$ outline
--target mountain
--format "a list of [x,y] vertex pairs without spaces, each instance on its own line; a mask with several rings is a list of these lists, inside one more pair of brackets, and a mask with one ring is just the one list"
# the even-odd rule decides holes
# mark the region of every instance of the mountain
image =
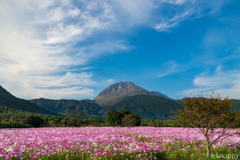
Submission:
[[102,107],[95,103],[94,103],[90,100],[68,100],[64,99],[58,100],[54,100],[41,98],[39,99],[35,99],[29,100],[32,102],[46,109],[59,114],[65,114],[70,110],[80,110],[85,112],[86,111],[88,116],[97,116],[99,111],[103,108]]
[[109,86],[100,93],[94,100],[96,103],[102,106],[110,106],[116,103],[121,99],[125,97],[133,96],[138,95],[153,95],[162,97],[166,98],[170,98],[165,95],[159,92],[150,92],[143,88],[139,87],[131,82],[127,81],[128,82],[121,82],[115,83]]
[[0,87],[0,106],[6,107],[17,110],[30,112],[44,114],[57,115],[57,114],[47,110],[27,100],[22,100],[24,99],[17,98],[10,93],[1,86]]
[[233,112],[239,111],[240,113],[240,100],[234,100],[234,102],[231,106],[230,111]]
[[98,113],[103,115],[103,117],[107,117],[108,112],[111,110],[117,110],[117,111],[122,109],[127,110],[134,114],[138,114],[142,119],[149,119],[147,120],[155,119],[164,120],[172,118],[172,113],[171,115],[170,110],[174,110],[178,107],[182,107],[179,104],[172,100],[157,96],[149,95],[136,95],[138,96],[134,96],[126,97],[122,99],[117,103],[112,106],[108,106],[102,109],[102,110]]
[[173,100],[174,99],[170,98],[167,96],[157,91],[152,91],[152,93],[151,91],[149,95],[153,95],[163,97],[164,98]]

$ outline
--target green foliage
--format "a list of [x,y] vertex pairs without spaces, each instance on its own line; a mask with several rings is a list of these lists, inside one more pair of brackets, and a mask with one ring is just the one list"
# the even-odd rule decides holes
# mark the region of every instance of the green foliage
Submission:
[[122,120],[122,125],[124,126],[128,126],[129,128],[135,126],[139,126],[141,122],[141,120],[140,116],[139,116],[136,114],[129,114],[125,116]]
[[116,110],[112,110],[108,112],[107,120],[110,124],[112,126],[116,126],[120,123],[121,123],[119,119],[118,121],[118,112]]
[[31,125],[27,125],[19,122],[12,119],[6,119],[2,121],[1,120],[0,127],[1,128],[27,128],[31,127]]
[[235,114],[236,128],[239,128],[240,126],[240,112],[238,111],[233,114]]
[[112,126],[121,126],[122,124],[122,120],[126,115],[131,114],[129,111],[123,110],[115,111],[117,110],[112,110],[108,112],[107,122]]
[[44,120],[40,117],[31,115],[29,116],[28,116],[22,119],[21,122],[24,124],[29,124],[35,127],[40,127],[44,122]]
[[41,117],[46,121],[48,121],[54,119],[61,119],[64,117],[62,116],[55,115],[43,114],[37,113],[25,111],[15,109],[3,106],[0,106],[0,121],[1,121],[5,119],[12,119],[16,121],[19,121],[24,118],[30,115],[33,115]]
[[95,118],[89,119],[89,125],[96,126],[100,126],[104,124],[104,120],[101,119],[97,117],[93,117]]
[[143,142],[150,142],[151,140],[151,139],[144,137],[140,137],[139,140]]
[[177,109],[175,108],[181,107],[179,104],[172,100],[156,96],[144,95],[140,95],[136,96],[133,96],[124,98],[121,100],[116,104],[115,105],[106,107],[99,112],[99,114],[101,114],[105,117],[107,117],[109,111],[113,110],[117,110],[117,111],[122,109],[138,115],[143,119],[152,119],[165,120],[173,118],[173,116],[170,112],[170,110]]
[[85,113],[87,112],[83,112],[79,110],[70,110],[66,113],[67,117],[79,118],[87,114]]
[[141,120],[140,126],[144,126],[159,127],[184,127],[179,125],[179,123],[178,125],[174,119],[170,119],[168,120]]

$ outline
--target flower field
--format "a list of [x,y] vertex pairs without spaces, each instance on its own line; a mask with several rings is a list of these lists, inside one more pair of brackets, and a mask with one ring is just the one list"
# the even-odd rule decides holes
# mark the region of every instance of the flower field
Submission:
[[[204,137],[196,131],[192,129],[191,130],[180,128],[135,127],[132,128],[113,127],[81,127],[79,128],[44,128],[22,129],[4,129],[0,130],[0,159],[63,159],[106,160],[110,159],[115,160],[117,159],[122,160],[153,159],[205,159],[206,155],[206,151],[203,144]],[[215,154],[240,154],[240,137],[235,136],[220,140],[213,148],[212,153]]]

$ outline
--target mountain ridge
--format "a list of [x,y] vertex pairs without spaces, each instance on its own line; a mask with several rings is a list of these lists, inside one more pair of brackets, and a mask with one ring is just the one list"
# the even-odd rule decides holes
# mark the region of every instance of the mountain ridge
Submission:
[[74,99],[68,100],[66,99],[54,100],[42,98],[38,98],[40,99],[31,99],[30,101],[46,109],[59,114],[65,114],[70,110],[80,110],[84,112],[87,112],[87,115],[93,116],[94,115],[98,116],[98,111],[102,109],[102,107],[95,103],[89,102],[87,101],[89,100],[72,100]]
[[13,109],[25,111],[37,113],[44,114],[57,115],[56,113],[52,112],[41,107],[27,100],[21,99],[16,97],[9,92],[0,85],[0,106],[8,107]]
[[100,92],[98,96],[94,98],[94,101],[98,104],[102,106],[109,106],[113,105],[119,101],[121,99],[125,97],[133,96],[138,95],[153,95],[163,97],[169,99],[170,99],[169,97],[159,92],[155,91],[153,91],[151,92],[145,89],[140,87],[129,81],[126,81],[124,82],[121,81],[113,84],[112,84],[105,89],[101,92]]

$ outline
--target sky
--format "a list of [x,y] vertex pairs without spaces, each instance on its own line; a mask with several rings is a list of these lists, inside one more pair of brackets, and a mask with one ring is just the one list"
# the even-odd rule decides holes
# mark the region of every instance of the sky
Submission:
[[224,97],[228,96],[231,98],[240,99],[240,19],[240,0],[127,0],[43,0],[39,1],[25,0],[0,0],[0,85],[17,97],[27,99],[39,98],[60,99],[93,99],[104,89],[111,84],[121,81],[130,81],[137,85],[150,91],[158,91],[174,99],[190,95],[195,95],[217,93]]

